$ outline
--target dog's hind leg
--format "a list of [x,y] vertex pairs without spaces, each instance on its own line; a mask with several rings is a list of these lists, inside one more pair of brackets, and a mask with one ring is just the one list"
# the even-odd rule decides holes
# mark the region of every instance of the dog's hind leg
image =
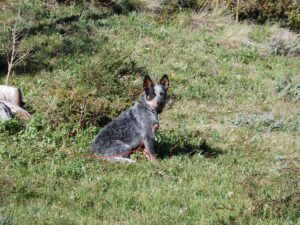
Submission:
[[[123,152],[127,152],[131,150],[130,147],[131,146],[127,144],[120,140],[116,140],[115,143],[117,145],[116,148],[118,148]],[[130,159],[130,154],[125,154],[121,156],[121,157],[125,158]]]
[[144,143],[145,147],[145,151],[147,155],[146,156],[148,160],[156,160],[155,152],[154,147],[154,140],[151,138],[149,138],[145,140]]

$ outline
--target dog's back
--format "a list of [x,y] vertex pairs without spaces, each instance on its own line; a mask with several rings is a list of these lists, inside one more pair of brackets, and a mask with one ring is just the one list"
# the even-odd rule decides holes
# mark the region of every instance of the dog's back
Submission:
[[111,156],[120,154],[134,148],[138,146],[140,141],[140,132],[139,132],[141,128],[135,116],[135,105],[122,113],[116,119],[111,122],[105,127],[102,130],[95,138],[92,144],[91,148],[93,152],[106,156]]

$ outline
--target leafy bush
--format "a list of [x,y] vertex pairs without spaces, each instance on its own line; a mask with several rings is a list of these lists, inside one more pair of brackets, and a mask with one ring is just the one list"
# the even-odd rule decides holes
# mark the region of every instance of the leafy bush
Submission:
[[263,23],[267,21],[281,21],[281,23],[294,29],[300,29],[300,5],[298,0],[251,0],[249,1],[241,1],[240,0],[241,4],[239,8],[240,18],[243,19],[251,19],[256,21],[260,23]]

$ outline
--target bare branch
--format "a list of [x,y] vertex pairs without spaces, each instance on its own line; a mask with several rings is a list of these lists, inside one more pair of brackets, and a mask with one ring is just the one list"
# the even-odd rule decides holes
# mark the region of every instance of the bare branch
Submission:
[[0,48],[0,52],[6,53],[5,54],[7,57],[8,53],[7,49],[3,48]]
[[6,52],[8,69],[6,77],[6,85],[7,85],[12,72],[15,66],[19,64],[24,60],[29,57],[30,53],[30,51],[25,49],[25,50],[21,48],[22,41],[26,39],[29,31],[28,30],[24,31],[18,31],[17,28],[17,24],[22,20],[21,15],[21,6],[22,0],[19,0],[18,17],[16,21],[14,22],[13,27],[11,31],[11,46],[8,50],[4,51]]
[[16,36],[16,40],[19,40],[22,35],[22,31],[21,31],[17,33]]
[[19,57],[13,62],[13,66],[16,66],[17,65],[26,58],[28,57],[29,53],[30,52],[25,52],[27,53],[23,53],[25,54]]

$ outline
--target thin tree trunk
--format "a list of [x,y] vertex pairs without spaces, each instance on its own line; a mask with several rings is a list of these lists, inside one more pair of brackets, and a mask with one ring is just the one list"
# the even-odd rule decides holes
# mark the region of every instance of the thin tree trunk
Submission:
[[239,21],[239,6],[240,0],[237,0],[236,7],[236,23],[240,22]]
[[7,73],[5,85],[8,85],[9,80],[11,72],[11,65],[8,65],[8,72]]
[[[17,58],[16,60],[17,55],[16,48],[16,41],[17,37],[19,34],[17,36],[16,23],[18,22],[15,22],[12,32],[12,42],[11,53],[10,60],[7,60],[8,64],[8,69],[6,77],[6,80],[5,84],[8,85],[9,79],[11,75],[13,67],[14,67],[18,60]],[[19,0],[18,15],[18,19],[20,22],[21,18],[21,0]]]
[[11,73],[12,68],[14,63],[15,58],[15,54],[16,40],[16,31],[15,26],[12,31],[12,50],[11,54],[10,61],[8,61],[8,71],[6,77],[6,85],[8,85],[9,80]]

